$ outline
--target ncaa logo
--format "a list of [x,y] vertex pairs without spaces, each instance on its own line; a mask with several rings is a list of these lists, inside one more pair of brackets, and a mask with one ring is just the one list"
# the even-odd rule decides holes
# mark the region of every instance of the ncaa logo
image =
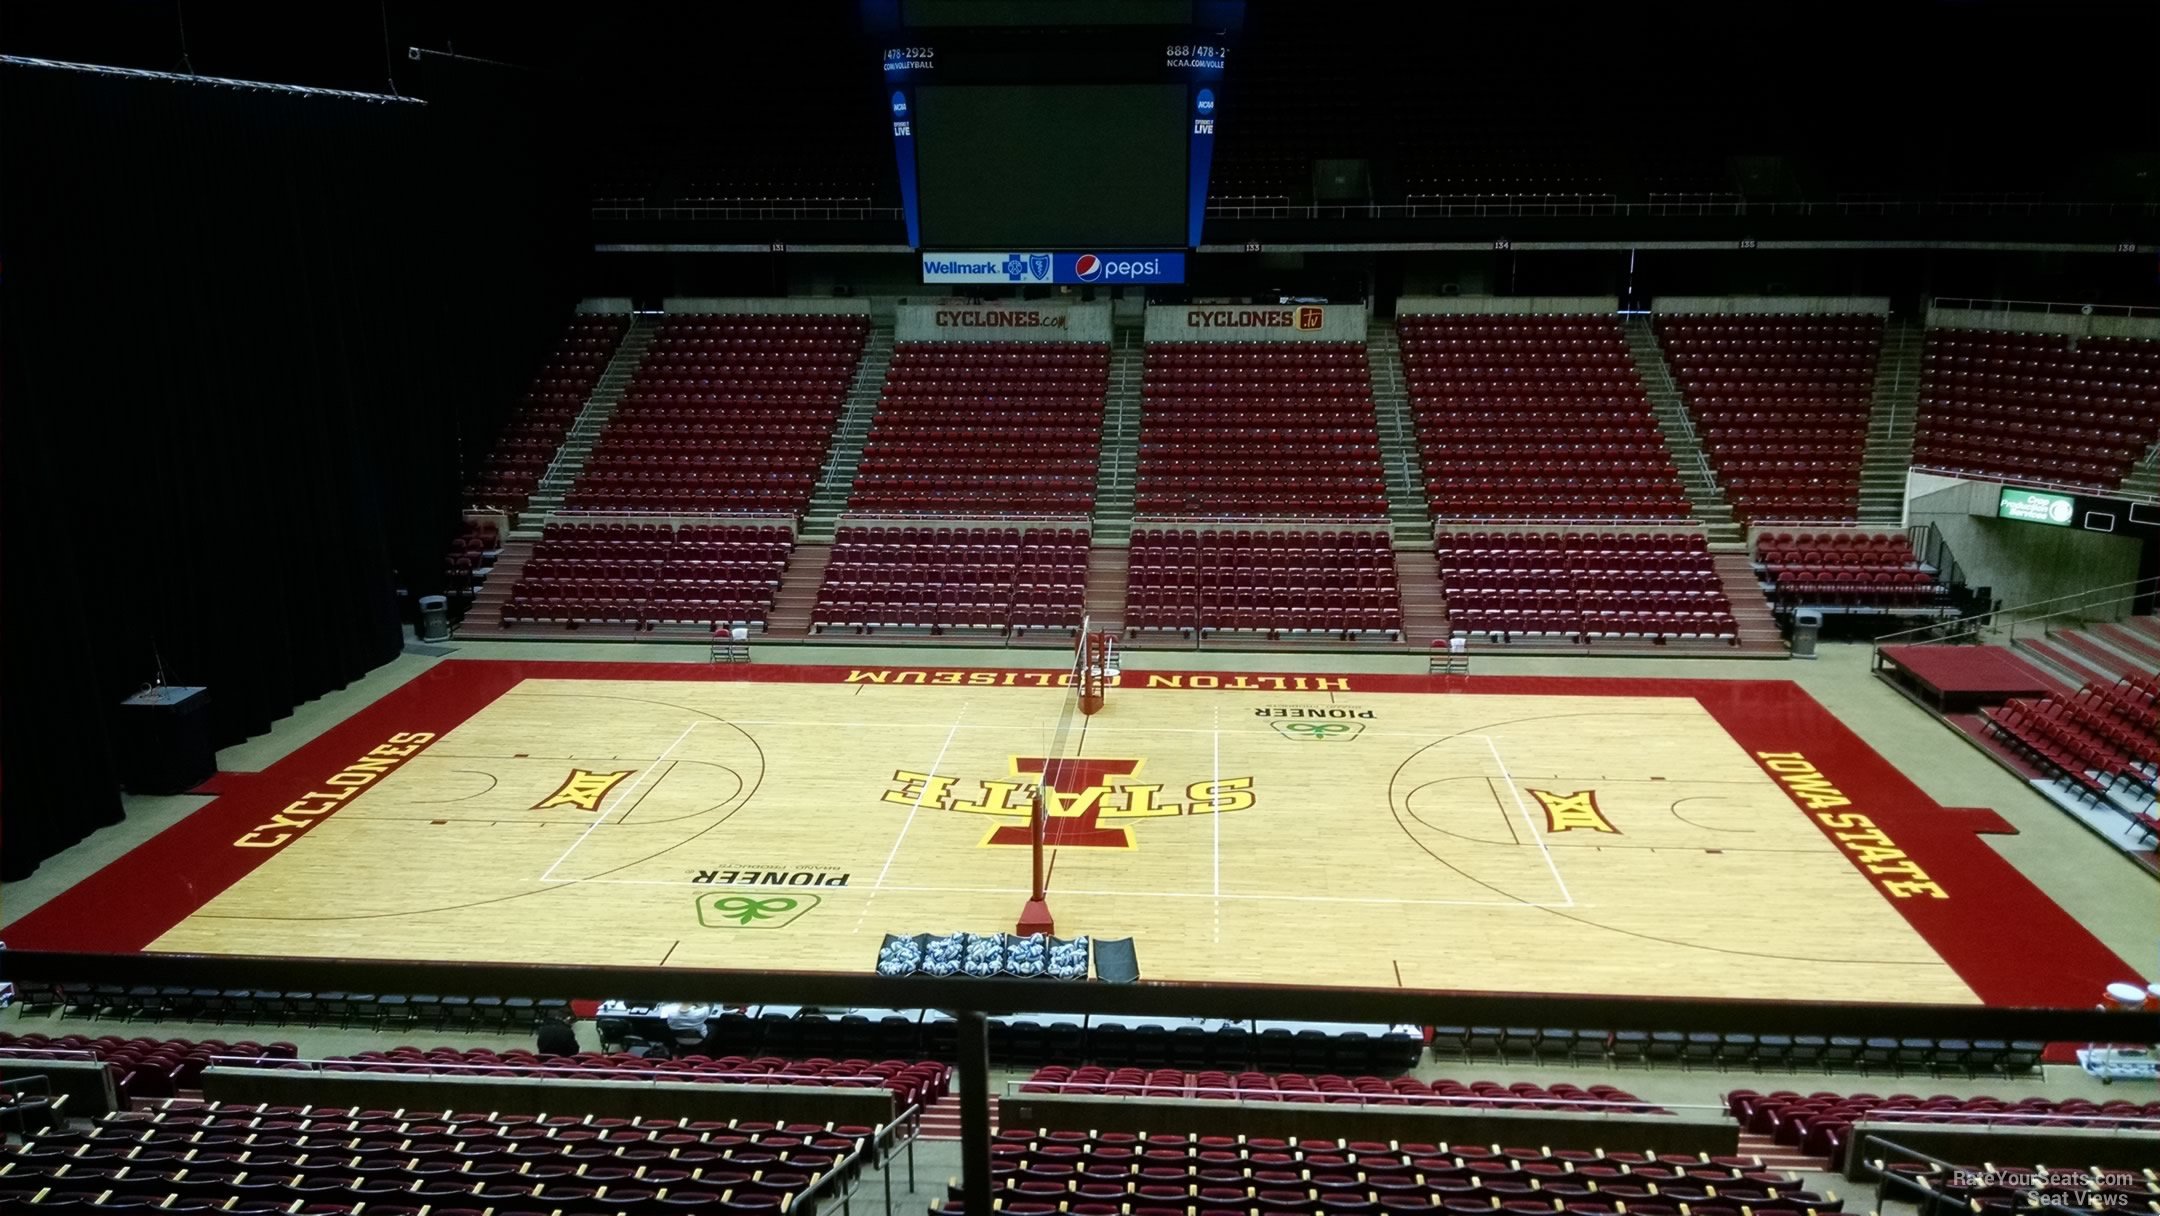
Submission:
[[1074,275],[1081,282],[1093,282],[1101,277],[1103,269],[1102,259],[1093,254],[1083,254],[1078,256],[1074,264]]
[[896,91],[891,98],[892,113],[896,116],[905,116],[908,109],[907,102],[904,94]]
[[1197,95],[1195,104],[1197,113],[1204,116],[1213,114],[1216,107],[1216,102],[1211,90],[1202,88]]

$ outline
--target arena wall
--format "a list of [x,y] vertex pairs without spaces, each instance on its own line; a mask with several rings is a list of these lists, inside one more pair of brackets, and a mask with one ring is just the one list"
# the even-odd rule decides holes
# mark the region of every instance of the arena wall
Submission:
[[[2000,485],[1913,473],[1908,481],[1908,524],[1935,524],[1972,586],[1990,586],[1994,599],[2012,607],[2133,581],[2138,577],[2141,544],[2136,538],[1998,519],[1995,514]],[[2090,620],[2116,620],[2129,614],[2128,602],[2088,613]]]

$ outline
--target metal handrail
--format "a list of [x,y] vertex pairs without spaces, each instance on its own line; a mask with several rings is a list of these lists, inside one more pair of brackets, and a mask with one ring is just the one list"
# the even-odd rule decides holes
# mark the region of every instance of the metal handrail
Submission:
[[1207,218],[1241,220],[1270,219],[1374,219],[1536,216],[1814,216],[1978,214],[2073,216],[2160,216],[2160,202],[2057,201],[2004,198],[1911,200],[1844,199],[1819,201],[1578,202],[1568,201],[1530,203],[1515,201],[1446,204],[1436,203],[1236,204],[1210,203]]
[[[1958,628],[1945,633],[1940,625],[1921,626],[1877,638],[1874,648],[1878,664],[1883,646],[1898,644],[1904,638],[1914,645],[1954,642],[2003,628],[2002,618],[2008,618],[2009,639],[2014,640],[2018,624],[2029,625],[2134,600],[2146,594],[2160,592],[2160,575],[2085,590],[2030,603],[1995,609],[1963,619]],[[2034,609],[2114,592],[2103,599],[2060,608],[2035,616],[2019,616]],[[1923,634],[1937,635],[1932,637],[1916,636]]]
[[[1886,1168],[1887,1154],[1894,1154],[1903,1162],[1924,1162],[1938,1169],[1957,1170],[1969,1168],[1971,1163],[1951,1162],[1924,1151],[1909,1147],[1873,1132],[1863,1132],[1853,1144],[1851,1158],[1859,1178],[1875,1185],[1879,1190],[1891,1179],[1924,1192],[1930,1201],[1920,1204],[1920,1211],[1929,1211],[1946,1198],[1928,1180],[1894,1175]],[[2089,1210],[2047,1200],[2019,1210],[2082,1216]],[[2041,1189],[2038,1194],[2049,1193]]]
[[1707,525],[1700,519],[1637,518],[1525,517],[1490,518],[1436,517],[1432,522],[1436,531],[1443,528],[1481,530],[1561,527],[1580,530],[1597,530],[1617,532],[1707,532]]
[[2069,302],[1936,296],[1932,299],[1931,306],[1937,308],[1954,308],[1972,311],[1995,312],[2015,311],[2122,317],[2160,317],[2160,307]]
[[543,524],[611,523],[660,525],[675,528],[690,526],[762,527],[767,526],[786,527],[792,534],[800,528],[794,516],[782,513],[752,512],[733,514],[722,512],[685,512],[677,513],[580,507],[560,509],[547,513]]
[[[1569,1113],[1595,1114],[1670,1115],[1680,1111],[1701,1110],[1725,1114],[1723,1104],[1671,1103],[1638,1099],[1630,1100],[1582,1098],[1531,1098],[1512,1095],[1452,1094],[1368,1094],[1335,1090],[1324,1094],[1331,1110],[1351,1108],[1364,1110],[1461,1107],[1482,1109],[1504,1102],[1508,1107],[1547,1108]],[[1291,1104],[1274,1097],[1246,1096],[1225,1086],[1194,1086],[1194,1093],[1147,1092],[1162,1088],[1133,1082],[1126,1092],[1108,1092],[1117,1083],[1108,1081],[1078,1082],[1015,1078],[1006,1080],[1004,1094],[1011,1097],[1048,1090],[1052,1096],[1185,1100],[1259,1108],[1278,1108]],[[1202,1090],[1219,1090],[1221,1095],[1203,1094]],[[1357,1097],[1359,1102],[1338,1101],[1346,1097]]]
[[[2113,498],[2120,501],[2160,503],[2160,495],[2139,494],[2118,488],[2110,490],[2097,489],[2090,485],[2082,485],[1993,473],[1955,470],[1929,465],[1913,464],[1909,471],[1937,476],[2066,494]],[[2149,451],[2138,463],[2146,463],[2154,457]]]

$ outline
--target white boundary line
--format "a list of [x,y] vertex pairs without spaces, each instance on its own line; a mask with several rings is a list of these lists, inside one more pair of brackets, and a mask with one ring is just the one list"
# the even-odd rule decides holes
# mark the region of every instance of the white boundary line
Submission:
[[[1221,841],[1220,824],[1225,814],[1218,809],[1212,813],[1212,883],[1214,900],[1213,941],[1219,943],[1221,939]],[[1219,704],[1210,707],[1215,728],[1212,733],[1213,789],[1216,798],[1221,796],[1220,741],[1221,737]]]
[[[1277,894],[1247,894],[1227,893],[1217,896],[1203,892],[1161,892],[1056,888],[1055,893],[1061,895],[1110,898],[1218,899],[1257,902],[1335,903],[1395,906],[1441,906],[1554,909],[1580,906],[1516,901],[1490,901]],[[970,894],[1027,895],[1027,887],[976,887],[887,885],[868,894],[891,893]],[[679,880],[591,879],[584,882],[624,885],[693,887],[700,890],[749,889]],[[814,888],[822,897],[856,888]]]
[[557,881],[554,877],[555,871],[563,864],[629,795],[679,746],[703,719],[693,719],[674,741],[654,759],[643,767],[629,786],[619,791],[569,847],[548,869],[540,878],[541,882]]
[[1558,869],[1542,832],[1538,830],[1528,811],[1519,787],[1509,771],[1491,735],[1478,735],[1484,742],[1503,778],[1507,782],[1511,794],[1526,827],[1530,831],[1565,902],[1561,904],[1548,906],[1568,908],[1576,905]]
[[[930,783],[925,781],[909,813],[893,843],[864,904],[856,929],[858,933],[876,896],[884,887],[885,880],[921,808]],[[964,700],[936,756],[925,773],[935,779],[952,742],[960,730],[970,703]]]

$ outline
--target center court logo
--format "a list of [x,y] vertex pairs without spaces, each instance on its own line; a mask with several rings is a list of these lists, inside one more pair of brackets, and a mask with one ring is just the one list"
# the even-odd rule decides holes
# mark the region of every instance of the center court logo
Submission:
[[891,785],[879,795],[880,801],[897,806],[992,816],[1011,821],[992,826],[980,845],[1028,847],[1033,842],[1028,824],[1038,789],[1048,784],[1046,842],[1059,847],[1137,848],[1129,821],[1243,811],[1257,805],[1252,776],[1222,776],[1186,783],[1173,790],[1163,784],[1139,781],[1145,759],[1094,757],[1048,761],[1040,757],[1012,756],[1009,777],[966,781],[959,777],[902,770],[892,773]]

